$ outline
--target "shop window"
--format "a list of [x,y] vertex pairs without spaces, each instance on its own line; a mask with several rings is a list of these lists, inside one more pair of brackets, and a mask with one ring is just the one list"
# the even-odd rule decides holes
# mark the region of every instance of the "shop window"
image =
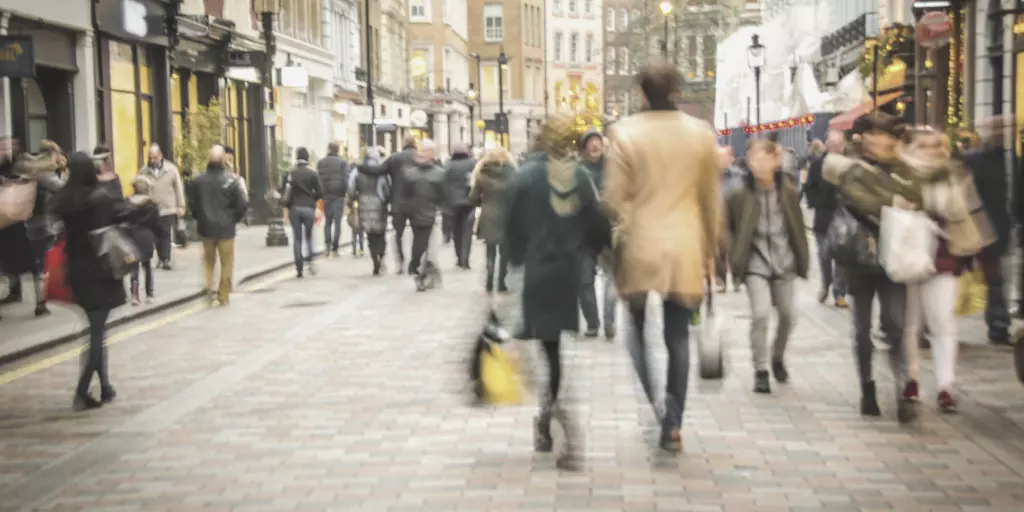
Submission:
[[111,106],[111,129],[115,171],[120,177],[126,195],[130,193],[132,180],[145,162],[147,152],[145,147],[153,141],[152,132],[153,120],[152,111],[153,95],[152,76],[147,48],[143,46],[109,40],[110,68],[109,95]]
[[31,151],[37,150],[42,140],[48,138],[47,117],[47,109],[44,97],[37,83],[34,79],[26,79],[23,81],[25,90],[25,98],[28,121],[27,138],[25,148]]
[[230,81],[225,89],[223,110],[226,115],[224,141],[235,150],[235,171],[248,180],[248,138],[251,127],[251,122],[249,116],[247,90],[247,86],[244,82]]

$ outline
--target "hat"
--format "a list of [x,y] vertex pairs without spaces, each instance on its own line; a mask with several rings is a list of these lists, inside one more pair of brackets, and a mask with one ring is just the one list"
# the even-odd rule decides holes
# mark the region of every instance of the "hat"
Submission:
[[[855,133],[866,133],[874,131],[888,134],[897,137],[901,136],[904,126],[904,122],[898,117],[879,111],[875,111],[860,118],[855,122],[854,127]],[[856,131],[859,127],[861,131]],[[858,128],[858,121],[860,125]]]
[[299,147],[296,151],[295,158],[296,156],[296,160],[308,162],[309,160],[309,153],[307,149],[303,147]]

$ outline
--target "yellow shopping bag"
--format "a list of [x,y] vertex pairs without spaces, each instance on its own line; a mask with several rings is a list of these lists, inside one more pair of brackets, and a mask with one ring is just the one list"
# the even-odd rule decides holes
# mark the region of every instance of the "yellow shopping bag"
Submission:
[[984,274],[979,268],[961,275],[959,283],[959,293],[956,305],[955,312],[958,316],[972,316],[984,311],[987,305],[987,286]]
[[522,394],[518,370],[513,358],[509,357],[497,343],[487,342],[485,348],[479,352],[480,362],[480,378],[482,386],[482,398],[484,402],[493,405],[518,405],[522,403]]

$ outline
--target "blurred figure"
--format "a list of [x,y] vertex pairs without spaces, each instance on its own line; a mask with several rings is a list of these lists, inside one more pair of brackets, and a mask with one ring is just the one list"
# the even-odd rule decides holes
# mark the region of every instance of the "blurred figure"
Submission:
[[138,175],[145,176],[153,182],[151,197],[160,210],[159,230],[155,233],[156,239],[156,251],[158,259],[158,266],[166,270],[171,270],[171,255],[172,237],[176,228],[177,218],[184,215],[186,200],[183,187],[183,182],[178,169],[174,163],[165,160],[159,145],[153,143],[149,149],[149,159],[147,165],[138,171]]
[[[75,303],[84,310],[89,326],[89,342],[73,403],[75,410],[94,409],[115,399],[116,394],[109,378],[105,343],[106,325],[111,310],[126,303],[126,296],[123,281],[102,270],[106,264],[94,249],[91,237],[95,230],[134,220],[128,203],[99,181],[93,157],[77,152],[69,158],[67,183],[52,199],[52,210],[61,217],[66,229],[67,282],[72,290]],[[93,373],[98,376],[102,397],[98,401],[89,393]]]
[[750,139],[746,153],[751,173],[744,188],[734,192],[726,202],[726,215],[730,237],[730,264],[735,273],[733,279],[743,279],[747,289],[751,311],[750,340],[754,370],[754,393],[770,393],[768,330],[772,309],[777,313],[776,333],[770,351],[770,372],[779,383],[787,383],[789,374],[784,361],[785,350],[797,318],[794,303],[796,278],[806,278],[809,265],[809,251],[803,217],[796,185],[785,178],[779,166],[782,149],[765,139]]
[[[238,181],[239,185],[242,189],[244,195],[248,198],[248,190],[246,181],[236,166],[235,151],[231,146],[224,146],[225,156],[224,164],[226,170],[234,176]],[[243,217],[243,224],[247,226],[249,225],[249,216],[247,215]],[[184,236],[178,243],[183,247],[186,245],[187,241]],[[178,232],[184,235],[184,231],[175,230]]]
[[468,146],[460,142],[453,145],[452,156],[445,169],[445,186],[447,194],[446,206],[451,222],[451,231],[458,267],[469,270],[470,266],[470,255],[472,244],[472,232],[475,221],[475,207],[469,202],[470,182],[476,162],[470,156]]
[[[582,267],[580,306],[587,325],[585,335],[590,338],[596,337],[602,324],[598,309],[595,285],[599,253],[587,254]],[[602,192],[604,186],[605,148],[603,136],[598,130],[590,129],[580,138],[580,160],[585,170],[587,170],[598,194]],[[606,339],[613,342],[616,332],[616,321],[615,317],[617,301],[617,297],[610,272],[604,278],[603,324]]]
[[325,219],[324,220],[324,230],[325,250],[335,257],[339,255],[340,238],[349,180],[349,166],[339,154],[341,146],[336,142],[330,142],[328,146],[328,154],[317,163],[317,173],[323,186]]
[[639,72],[638,82],[648,110],[618,121],[612,130],[606,173],[604,203],[615,226],[614,250],[617,255],[616,283],[619,293],[628,303],[633,326],[629,342],[637,372],[649,401],[656,404],[643,335],[646,324],[646,299],[649,292],[657,292],[663,299],[664,342],[668,352],[667,382],[661,424],[660,447],[676,453],[682,449],[680,430],[686,402],[689,362],[688,332],[692,312],[700,307],[705,294],[705,279],[713,274],[720,223],[719,166],[715,133],[705,123],[678,110],[675,99],[683,81],[679,71],[669,64],[658,64]]
[[408,135],[403,141],[403,150],[388,157],[379,171],[390,176],[392,190],[391,205],[392,224],[395,231],[395,253],[398,263],[397,273],[402,273],[405,259],[402,240],[407,226],[410,222],[411,213],[408,211],[410,207],[406,204],[405,181],[407,174],[406,169],[414,165],[416,157],[416,139]]
[[405,196],[396,203],[402,205],[413,232],[411,256],[408,265],[408,272],[415,275],[421,272],[422,260],[430,245],[430,241],[438,213],[447,207],[447,197],[445,187],[445,171],[436,164],[436,145],[432,140],[424,139],[416,152],[413,164],[406,168],[401,193]]
[[997,241],[984,249],[978,257],[981,267],[984,271],[988,287],[988,297],[985,315],[990,343],[1000,345],[1010,345],[1010,319],[1006,283],[1002,262],[1008,252],[1014,224],[1011,214],[1010,194],[1006,192],[1012,188],[1011,180],[1006,170],[1005,155],[1005,139],[1013,123],[1013,119],[1001,116],[979,121],[980,141],[977,148],[966,151],[961,158],[970,170],[980,198],[997,237]]
[[[293,233],[293,254],[297,277],[302,279],[304,269],[307,265],[312,274],[316,274],[316,268],[314,264],[315,254],[313,242],[313,230],[316,218],[316,203],[323,198],[323,189],[319,175],[309,167],[309,154],[307,148],[299,147],[296,151],[295,166],[287,175],[285,189],[290,189],[289,198],[287,206],[289,218]],[[308,256],[303,256],[303,240],[306,245]]]
[[152,258],[154,254],[156,238],[156,232],[160,229],[159,222],[159,208],[152,199],[153,181],[145,175],[138,175],[133,181],[133,194],[129,201],[138,211],[136,217],[130,226],[130,234],[139,252],[138,262],[133,270],[130,282],[132,305],[137,306],[141,304],[140,289],[140,270],[144,275],[146,302],[151,303],[154,297],[154,285],[152,271]]
[[470,203],[481,210],[476,234],[486,243],[486,265],[487,271],[485,288],[488,293],[495,289],[495,268],[497,259],[497,288],[500,293],[507,292],[506,279],[508,271],[508,249],[505,243],[504,236],[507,208],[507,191],[516,171],[511,155],[502,147],[497,147],[487,152],[475,166],[472,178],[473,185],[469,197]]
[[824,153],[817,157],[813,156],[809,164],[807,179],[802,190],[807,202],[808,207],[814,210],[812,229],[816,241],[819,269],[821,273],[821,287],[817,296],[819,303],[825,303],[831,288],[836,308],[847,308],[846,289],[843,273],[838,271],[830,248],[827,242],[827,235],[838,205],[836,187],[824,180],[822,172],[824,159],[830,153],[845,155],[846,143],[844,133],[833,130],[828,133]]
[[108,145],[100,144],[94,148],[92,157],[97,169],[99,185],[116,197],[124,198],[124,191],[122,187],[122,183],[119,176],[115,171],[112,153]]
[[544,156],[529,160],[518,172],[510,190],[505,238],[511,264],[525,266],[522,302],[524,330],[521,334],[528,339],[539,339],[547,360],[549,371],[547,396],[542,398],[542,407],[535,424],[534,442],[536,452],[549,452],[554,448],[550,424],[554,418],[563,425],[566,439],[566,450],[558,460],[559,467],[577,470],[581,463],[578,445],[581,433],[560,402],[562,368],[560,342],[563,331],[579,331],[578,301],[582,265],[587,255],[600,252],[607,244],[609,235],[606,221],[599,211],[597,191],[587,171],[578,164],[573,154],[577,141],[574,115],[557,113],[544,124],[537,149],[544,152]]
[[[721,175],[719,187],[721,202],[723,209],[726,200],[735,192],[744,188],[746,180],[747,171],[736,161],[734,150],[728,146],[722,146],[718,148],[719,166],[721,170]],[[727,279],[729,270],[728,257],[728,242],[726,230],[723,230],[715,264],[717,293],[725,293],[727,289]],[[733,275],[734,289],[738,290],[743,277]]]
[[383,268],[386,249],[387,207],[391,192],[389,186],[388,177],[380,173],[379,169],[381,162],[377,148],[369,147],[365,149],[365,155],[362,163],[356,167],[354,179],[349,187],[349,201],[357,204],[355,209],[361,228],[366,234],[368,244],[373,265],[373,275],[380,275]]
[[[205,285],[211,303],[216,301],[222,306],[228,306],[232,284],[236,226],[244,217],[247,207],[247,198],[237,178],[224,167],[225,152],[222,146],[216,145],[209,151],[207,170],[193,180],[189,196],[189,207],[197,222],[198,234],[202,238]],[[218,259],[220,263],[220,273],[219,286],[214,289],[214,274]]]

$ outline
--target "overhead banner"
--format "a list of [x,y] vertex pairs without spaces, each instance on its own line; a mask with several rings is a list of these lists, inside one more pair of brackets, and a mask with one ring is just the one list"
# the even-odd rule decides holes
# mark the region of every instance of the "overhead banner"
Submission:
[[799,117],[787,119],[768,123],[764,123],[754,126],[743,126],[744,133],[750,134],[768,132],[783,129],[812,124],[816,118],[813,114]]
[[0,36],[0,77],[27,78],[34,77],[36,65],[32,38],[28,36]]

